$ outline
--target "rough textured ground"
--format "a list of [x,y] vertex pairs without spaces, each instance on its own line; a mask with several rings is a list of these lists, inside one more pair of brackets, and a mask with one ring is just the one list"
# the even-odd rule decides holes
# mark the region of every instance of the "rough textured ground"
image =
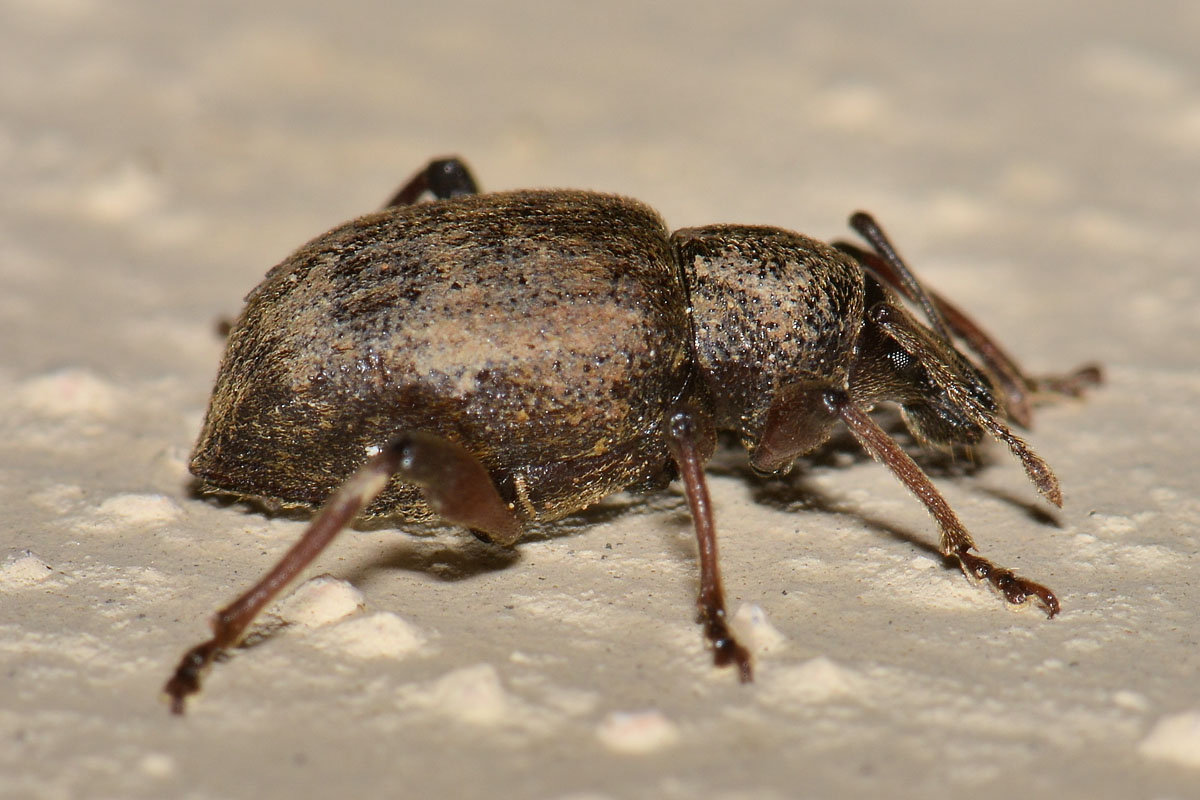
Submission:
[[[1196,269],[1200,172],[1200,6],[1186,2],[843,3],[623,4],[292,2],[173,4],[87,0],[8,0],[0,5],[0,747],[2,797],[240,798],[343,796],[582,798],[989,797],[1183,798],[1200,796],[1200,693],[1197,612],[1200,279]],[[184,648],[203,636],[208,615],[261,572],[298,535],[302,523],[192,498],[184,468],[222,348],[217,328],[270,266],[312,235],[376,205],[432,154],[466,155],[487,187],[578,186],[632,194],[657,206],[673,226],[722,221],[776,223],[833,239],[855,207],[874,210],[927,281],[971,310],[1036,372],[1102,359],[1110,381],[1087,401],[1044,409],[1030,438],[1059,472],[1068,499],[1062,512],[1043,509],[1006,453],[992,448],[978,472],[937,477],[986,553],[1054,586],[1064,601],[1060,619],[1011,612],[937,559],[933,524],[886,472],[843,447],[804,466],[790,483],[754,481],[734,462],[712,477],[729,601],[755,633],[758,681],[748,687],[712,667],[691,612],[696,580],[692,534],[678,491],[643,502],[626,499],[541,533],[509,554],[448,531],[373,530],[346,536],[311,573],[329,575],[277,609],[255,644],[218,667],[186,718],[169,717],[158,689]]]

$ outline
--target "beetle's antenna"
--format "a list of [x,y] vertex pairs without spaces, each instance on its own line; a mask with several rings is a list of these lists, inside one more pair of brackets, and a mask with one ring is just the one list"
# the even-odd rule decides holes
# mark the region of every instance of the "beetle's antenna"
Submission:
[[[957,306],[934,290],[926,288],[925,295],[936,307],[950,331],[962,339],[980,360],[980,365],[1002,394],[1008,417],[1021,427],[1028,428],[1032,425],[1033,408],[1040,398],[1053,395],[1079,398],[1089,388],[1103,382],[1101,367],[1093,363],[1085,364],[1064,375],[1044,377],[1030,377],[990,334],[981,329],[977,323]],[[834,242],[835,248],[855,259],[864,269],[915,304],[918,299],[890,261],[886,260],[877,252],[866,250],[851,242]]]
[[919,304],[933,328],[941,338],[947,342],[951,342],[949,330],[938,306],[924,289],[898,253],[881,227],[871,215],[859,210],[850,217],[849,225],[869,242],[879,256],[892,268],[906,295]]
[[917,359],[933,381],[946,393],[947,397],[975,423],[999,441],[1003,442],[1022,463],[1028,477],[1042,495],[1055,506],[1062,507],[1062,496],[1058,481],[1049,465],[978,400],[936,349],[937,345],[898,307],[879,302],[870,311],[871,319],[907,352]]
[[[1003,394],[1008,416],[1020,426],[1028,428],[1032,421],[1032,397],[1039,389],[997,342],[956,306],[933,290],[927,290],[926,295],[937,307],[952,332],[963,339],[979,359],[986,372]],[[917,301],[894,268],[878,254],[847,242],[837,242],[834,247],[851,256],[870,273],[898,291],[911,302]]]

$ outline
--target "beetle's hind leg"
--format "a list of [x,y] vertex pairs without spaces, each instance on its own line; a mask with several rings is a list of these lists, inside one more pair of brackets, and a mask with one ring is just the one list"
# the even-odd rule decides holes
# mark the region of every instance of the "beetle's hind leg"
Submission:
[[440,159],[434,159],[423,169],[415,175],[389,199],[384,208],[412,205],[427,191],[438,201],[460,196],[478,194],[478,186],[471,172],[464,162],[458,156]]
[[293,581],[388,483],[393,475],[420,487],[426,501],[445,521],[480,532],[498,544],[512,545],[522,532],[522,522],[502,499],[485,469],[467,449],[432,434],[416,432],[399,436],[357,470],[329,498],[299,540],[259,582],[213,617],[213,638],[187,651],[164,690],[169,697],[173,713],[182,714],[187,696],[199,692],[201,676],[218,654],[236,645],[262,609]]
[[986,580],[1012,605],[1038,604],[1050,618],[1058,613],[1060,606],[1056,595],[1048,587],[1017,575],[1012,570],[998,566],[982,556],[969,552],[975,548],[972,538],[953,510],[910,456],[863,410],[850,401],[843,392],[826,392],[825,405],[841,418],[855,438],[874,459],[884,464],[922,502],[938,524],[941,531],[940,549],[945,556],[956,558],[965,574],[977,580]]

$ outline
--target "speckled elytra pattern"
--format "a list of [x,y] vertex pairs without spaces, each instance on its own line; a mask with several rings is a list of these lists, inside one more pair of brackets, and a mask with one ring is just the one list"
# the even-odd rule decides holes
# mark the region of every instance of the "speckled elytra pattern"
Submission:
[[[355,220],[317,238],[275,268],[252,294],[233,330],[191,468],[209,488],[289,503],[318,505],[375,449],[407,429],[432,432],[466,445],[487,468],[504,497],[526,518],[553,519],[628,486],[665,481],[669,456],[658,432],[669,405],[679,399],[691,369],[685,297],[662,222],[652,210],[634,201],[597,194],[559,191],[491,194],[387,210]],[[422,521],[432,515],[416,490],[394,483],[366,511]]]

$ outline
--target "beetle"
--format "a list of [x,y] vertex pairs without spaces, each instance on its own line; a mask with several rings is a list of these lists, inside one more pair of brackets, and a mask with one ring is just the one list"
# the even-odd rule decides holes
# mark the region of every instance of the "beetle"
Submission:
[[317,511],[301,538],[256,585],[214,616],[212,638],[189,650],[164,688],[174,713],[181,713],[215,656],[237,644],[259,612],[357,516],[448,522],[502,546],[514,546],[527,523],[559,519],[619,490],[655,491],[680,478],[698,539],[700,582],[697,614],[718,666],[734,665],[742,682],[752,679],[750,654],[728,629],[705,467],[721,430],[739,437],[758,473],[780,472],[827,441],[838,423],[920,499],[941,529],[940,550],[969,576],[990,583],[1010,604],[1037,604],[1052,618],[1061,606],[1052,590],[979,556],[966,528],[913,459],[868,413],[878,403],[895,403],[917,443],[934,448],[970,448],[989,435],[1007,445],[1044,499],[1057,506],[1063,501],[1055,474],[1008,425],[1028,426],[1036,398],[1078,394],[1101,377],[1091,364],[1057,379],[1029,379],[1000,347],[954,304],[921,286],[872,217],[856,212],[850,224],[872,247],[824,243],[781,228],[716,224],[669,232],[657,212],[632,199],[586,191],[550,190],[481,194],[461,159],[431,161],[380,210],[318,236],[267,273],[233,326],[190,468],[202,491]]

